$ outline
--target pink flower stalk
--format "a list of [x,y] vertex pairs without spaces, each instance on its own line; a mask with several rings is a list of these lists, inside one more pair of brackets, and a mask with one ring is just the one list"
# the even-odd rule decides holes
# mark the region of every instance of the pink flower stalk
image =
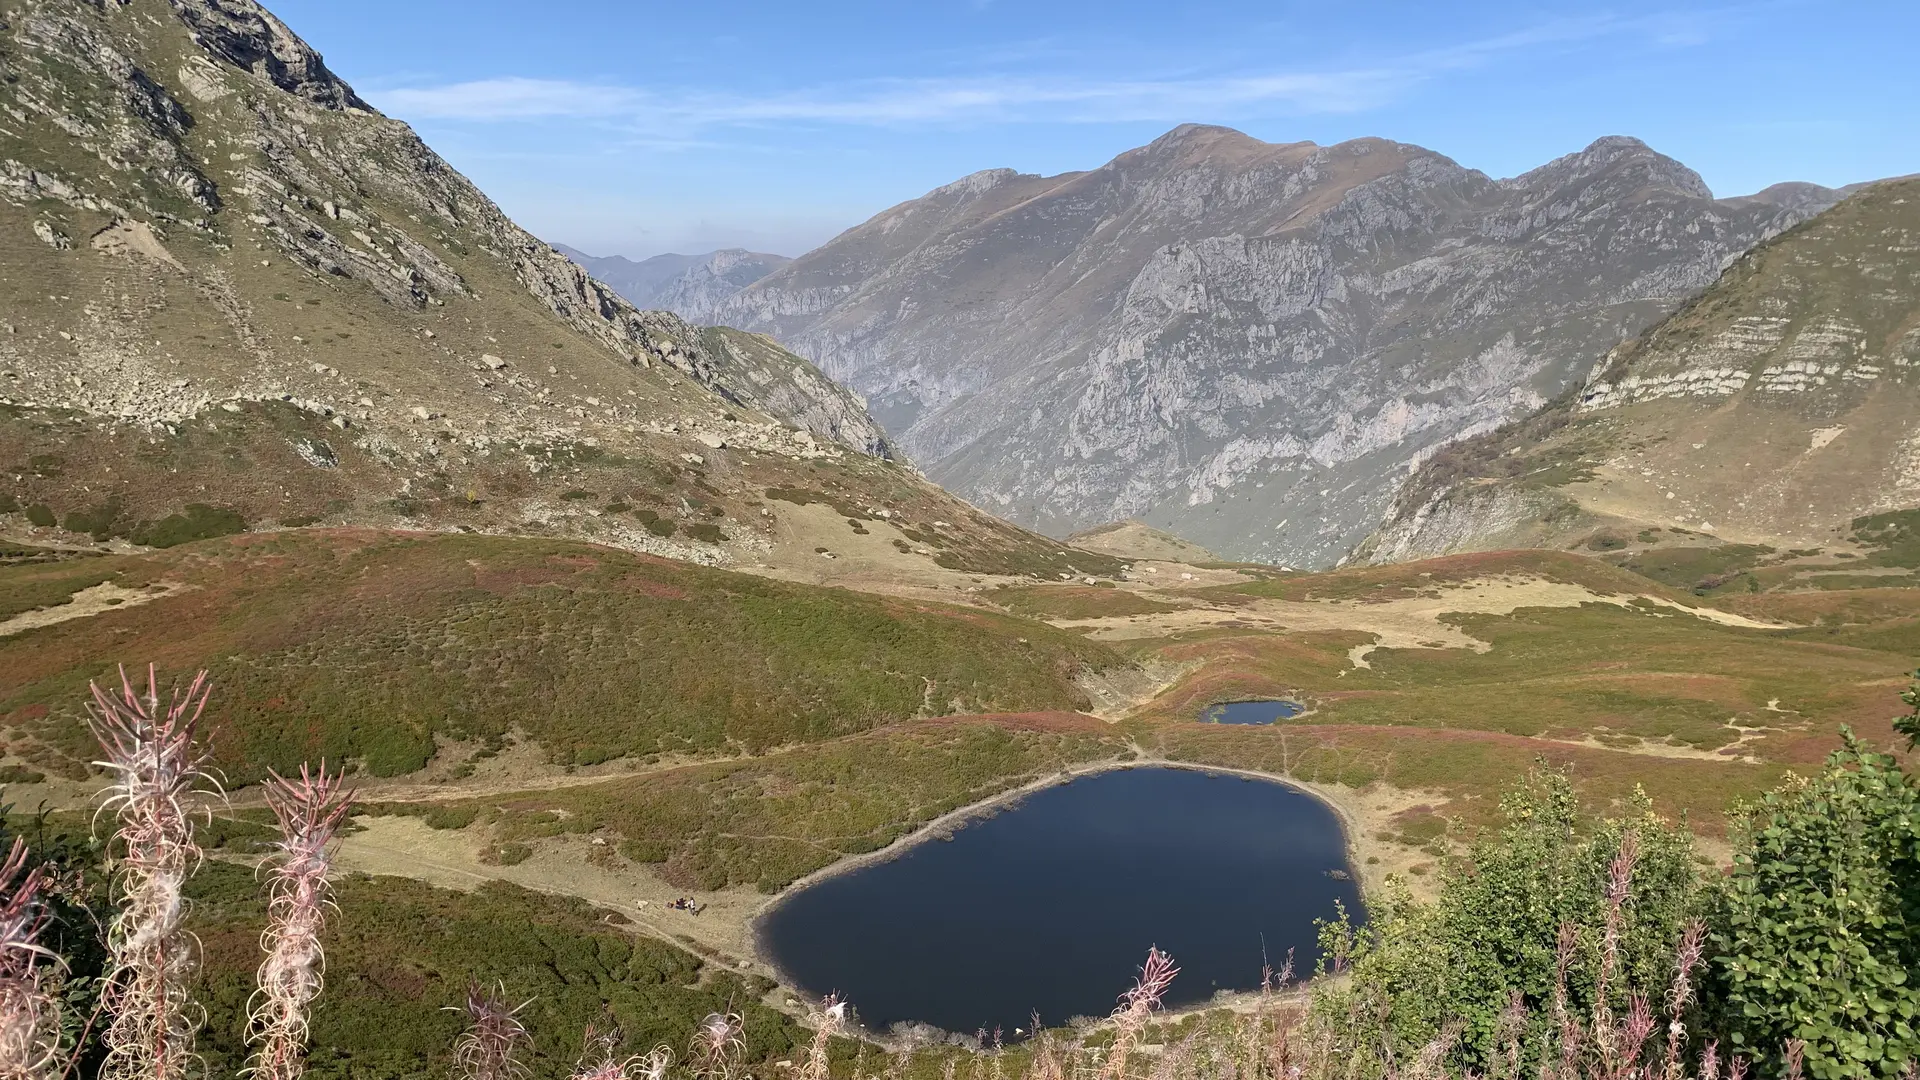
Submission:
[[1621,936],[1632,877],[1638,854],[1638,841],[1635,833],[1628,831],[1621,838],[1618,852],[1610,865],[1605,901],[1599,970],[1597,974],[1591,1026],[1603,1075],[1614,1075],[1619,1069],[1620,1033],[1615,1027],[1611,998],[1613,979],[1618,970]]
[[1717,1041],[1709,1040],[1702,1051],[1699,1072],[1699,1080],[1719,1080],[1719,1061]]
[[743,1020],[738,1014],[715,1012],[707,1015],[695,1029],[691,1048],[694,1073],[703,1080],[731,1080],[737,1058],[744,1049],[742,1038]]
[[1683,1019],[1686,1008],[1694,998],[1692,975],[1702,959],[1706,926],[1704,920],[1694,920],[1686,927],[1676,951],[1675,974],[1667,995],[1668,1037],[1664,1076],[1669,1080],[1680,1080],[1684,1071],[1681,1059],[1686,1033]]
[[0,862],[0,1080],[40,1080],[49,1075],[58,1050],[58,1003],[41,983],[42,962],[58,960],[36,940],[46,918],[39,896],[46,882],[41,868],[26,870],[27,852],[24,840],[17,838],[4,862]]
[[1113,1015],[1116,1025],[1115,1041],[1099,1073],[1100,1080],[1119,1080],[1126,1075],[1128,1061],[1153,1011],[1159,1004],[1178,972],[1169,955],[1155,948],[1151,948],[1134,987],[1122,996],[1120,1005]]
[[207,753],[197,745],[198,723],[208,696],[207,674],[202,670],[185,690],[174,688],[168,708],[161,710],[155,670],[150,666],[146,696],[136,694],[123,668],[117,695],[93,686],[90,725],[105,755],[97,764],[112,776],[100,809],[115,813],[116,832],[109,856],[117,863],[115,881],[119,909],[108,929],[109,968],[103,1002],[112,1019],[103,1035],[107,1053],[100,1080],[177,1080],[189,1070],[197,1021],[186,992],[196,964],[194,939],[182,927],[185,911],[181,890],[203,855],[193,838],[193,817],[204,809],[194,805],[206,778]]
[[1573,957],[1578,945],[1578,930],[1575,924],[1568,922],[1560,926],[1556,946],[1556,976],[1553,1002],[1554,1024],[1559,1036],[1560,1054],[1556,1072],[1543,1060],[1543,1074],[1549,1077],[1574,1078],[1576,1064],[1583,1040],[1583,1031],[1572,1017],[1569,1005],[1568,977]]
[[476,985],[469,990],[465,1009],[470,1019],[470,1027],[454,1045],[455,1074],[463,1080],[522,1080],[530,1071],[517,1058],[518,1051],[529,1038],[529,1033],[517,1015],[526,1005],[511,1007],[506,1005],[502,985],[487,992]]
[[1797,1038],[1788,1038],[1784,1044],[1785,1068],[1785,1080],[1801,1080],[1803,1075],[1805,1042]]
[[298,781],[271,774],[264,795],[278,820],[281,836],[269,864],[268,925],[261,940],[266,956],[258,972],[258,986],[250,1019],[250,1039],[257,1047],[247,1070],[259,1080],[297,1080],[304,1072],[309,1007],[322,988],[324,957],[320,939],[330,901],[331,844],[351,807],[352,795],[343,789],[344,773],[328,774],[324,762],[316,775],[303,764]]

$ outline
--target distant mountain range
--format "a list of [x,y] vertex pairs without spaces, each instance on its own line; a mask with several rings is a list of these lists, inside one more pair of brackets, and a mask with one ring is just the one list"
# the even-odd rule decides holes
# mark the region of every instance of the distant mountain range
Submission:
[[1624,546],[1651,531],[1673,530],[1782,549],[1818,547],[1891,526],[1855,521],[1920,506],[1920,178],[1880,182],[1740,258],[1716,284],[1660,325],[1607,353],[1564,398],[1523,421],[1449,447],[1426,464],[1404,490],[1389,521],[1361,550],[1368,559],[1385,562],[1476,549],[1587,543],[1598,549]]
[[669,311],[690,319],[702,319],[729,297],[792,261],[787,257],[738,249],[721,249],[701,255],[661,254],[637,262],[621,256],[596,257],[558,243],[553,247],[640,308]]
[[1092,171],[1043,178],[1002,169],[976,173],[885,212],[713,305],[678,308],[690,319],[768,333],[866,397],[873,413],[930,477],[995,512],[1054,534],[1135,518],[1229,556],[1308,566],[1333,563],[1376,527],[1409,473],[1440,446],[1528,414],[1582,381],[1609,349],[1680,307],[1747,249],[1835,203],[1844,193],[1808,184],[1784,184],[1750,196],[1717,200],[1694,171],[1630,138],[1611,137],[1513,179],[1495,180],[1421,147],[1368,138],[1331,146],[1263,143],[1231,129],[1185,125]]

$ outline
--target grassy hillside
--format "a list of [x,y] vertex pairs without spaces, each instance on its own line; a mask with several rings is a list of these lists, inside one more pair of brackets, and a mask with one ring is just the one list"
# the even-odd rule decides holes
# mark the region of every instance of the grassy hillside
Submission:
[[295,530],[198,542],[162,552],[0,568],[0,610],[44,605],[101,580],[133,592],[164,584],[170,595],[0,638],[0,708],[12,751],[46,767],[74,769],[89,757],[79,708],[86,681],[106,677],[117,663],[156,662],[172,673],[208,666],[217,684],[218,760],[235,782],[322,757],[350,761],[376,775],[402,774],[424,766],[439,739],[479,740],[497,749],[506,737],[531,738],[556,762],[584,765],[633,754],[754,752],[791,743],[829,739],[922,715],[1073,708],[1082,699],[1071,681],[1079,670],[1118,664],[1112,650],[1057,630],[989,612],[794,585],[571,542],[464,535]]
[[1031,714],[918,722],[756,759],[693,766],[587,786],[390,810],[424,814],[430,823],[461,828],[476,820],[489,843],[505,846],[552,836],[602,834],[616,842],[621,857],[656,866],[667,881],[684,888],[713,890],[748,884],[770,893],[845,856],[878,850],[940,816],[1075,764],[1123,755],[1126,745],[1096,719],[1070,714]]
[[[515,1004],[531,999],[522,1017],[533,1037],[529,1061],[535,1078],[569,1076],[586,1025],[618,1023],[627,1053],[644,1053],[660,1043],[684,1049],[699,1019],[715,1011],[744,1014],[744,1060],[762,1065],[787,1056],[809,1036],[794,1020],[759,1003],[769,984],[710,965],[681,948],[633,933],[622,917],[573,900],[494,883],[464,894],[397,878],[352,876],[339,883],[338,909],[328,929],[326,987],[313,1012],[310,1076],[340,1080],[370,1076],[407,1080],[447,1076],[453,1043],[466,1024],[462,1006],[469,985],[502,985]],[[204,968],[196,998],[208,1011],[200,1046],[211,1076],[237,1076],[245,1059],[246,1001],[253,990],[265,910],[254,873],[242,866],[210,862],[192,882],[193,925],[202,943]]]
[[1862,542],[1861,523],[1920,505],[1920,256],[1920,181],[1910,178],[1873,184],[1820,215],[1760,245],[1729,267],[1717,283],[1654,328],[1614,349],[1584,387],[1546,406],[1537,415],[1439,450],[1403,487],[1390,522],[1359,549],[1366,559],[1389,560],[1499,547],[1576,545],[1607,534],[1630,543],[1644,530],[1679,530],[1684,543],[1708,547],[1715,538],[1784,551]]

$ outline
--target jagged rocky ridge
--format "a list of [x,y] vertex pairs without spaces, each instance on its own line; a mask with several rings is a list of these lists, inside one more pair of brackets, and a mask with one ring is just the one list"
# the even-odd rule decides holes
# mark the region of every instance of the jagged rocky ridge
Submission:
[[558,243],[555,248],[639,307],[670,311],[692,321],[704,318],[729,297],[792,261],[784,256],[727,248],[696,256],[661,254],[637,262],[620,256],[596,257]]
[[1000,169],[976,174],[889,210],[737,294],[700,319],[768,332],[868,397],[874,412],[933,479],[1012,519],[1056,533],[1134,516],[1227,555],[1311,566],[1333,562],[1376,525],[1408,471],[1435,448],[1526,414],[1579,381],[1612,344],[1645,328],[1711,282],[1732,257],[1832,202],[1836,192],[1791,184],[1743,199],[1716,200],[1694,172],[1629,138],[1610,138],[1516,178],[1498,181],[1418,147],[1367,138],[1334,146],[1265,144],[1228,129],[1185,126],[1094,171],[1042,178]]
[[[504,269],[555,316],[629,363],[674,368],[734,404],[767,412],[866,454],[887,454],[886,439],[858,399],[798,360],[762,368],[735,354],[706,352],[697,329],[667,313],[642,311],[518,226],[399,122],[374,113],[304,42],[254,0],[30,0],[6,15],[0,64],[0,195],[21,208],[39,209],[34,232],[56,248],[90,240],[174,261],[158,234],[172,233],[229,249],[256,241],[318,275],[361,283],[392,305],[423,309],[479,294],[445,255],[473,250]],[[89,407],[66,374],[19,363],[31,401]],[[184,402],[141,401],[132,391],[120,399],[129,415],[177,415]],[[85,213],[84,236],[75,232],[55,206]]]
[[1610,350],[1573,391],[1532,418],[1447,448],[1417,472],[1383,526],[1358,551],[1377,563],[1496,547],[1563,544],[1603,527],[1630,537],[1642,525],[1791,548],[1818,546],[1847,535],[1855,518],[1920,506],[1920,179],[1878,183],[1740,258],[1710,289],[1651,330]]

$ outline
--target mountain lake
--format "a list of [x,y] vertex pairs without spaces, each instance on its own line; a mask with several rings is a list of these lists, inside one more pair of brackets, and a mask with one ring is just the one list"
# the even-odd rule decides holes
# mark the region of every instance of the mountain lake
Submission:
[[999,1029],[1009,1041],[1031,1029],[1035,1015],[1045,1026],[1112,1011],[1153,945],[1169,952],[1180,971],[1165,1001],[1170,1008],[1205,1002],[1219,991],[1258,989],[1265,962],[1279,969],[1291,949],[1296,974],[1311,974],[1317,957],[1315,920],[1334,918],[1338,901],[1358,920],[1364,917],[1340,819],[1329,805],[1298,789],[1263,779],[1169,767],[1135,767],[1086,776],[1038,790],[886,858],[827,875],[773,905],[758,923],[761,945],[789,980],[815,996],[837,991],[871,1032],[913,1022],[963,1034]]

